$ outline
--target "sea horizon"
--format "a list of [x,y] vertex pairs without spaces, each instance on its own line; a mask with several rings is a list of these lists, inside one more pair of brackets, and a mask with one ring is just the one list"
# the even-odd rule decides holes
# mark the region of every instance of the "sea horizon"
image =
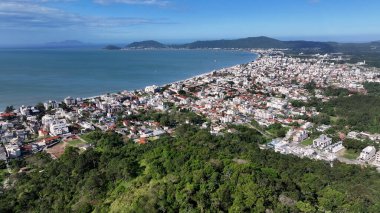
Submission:
[[62,101],[66,97],[70,96],[74,98],[78,97],[83,98],[98,96],[109,93],[114,93],[126,90],[137,90],[152,85],[160,86],[187,79],[220,69],[250,62],[257,58],[257,54],[248,51],[226,50],[177,50],[173,49],[163,50],[156,49],[146,50],[131,50],[113,51],[97,49],[37,49],[22,48],[18,49],[0,49],[0,69],[3,76],[0,80],[0,112],[4,110],[6,106],[13,106],[17,108],[23,105],[33,106],[40,102],[46,102],[50,100]]

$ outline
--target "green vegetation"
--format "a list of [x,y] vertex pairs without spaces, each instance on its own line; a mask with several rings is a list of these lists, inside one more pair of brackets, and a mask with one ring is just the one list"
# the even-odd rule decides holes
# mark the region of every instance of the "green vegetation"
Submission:
[[342,88],[335,88],[330,86],[325,89],[324,90],[325,95],[328,96],[348,96],[350,93],[348,89]]
[[306,83],[304,86],[305,89],[309,91],[308,92],[313,94],[314,93],[316,88],[317,88],[316,85],[317,84],[313,81],[309,81],[311,82]]
[[85,144],[86,143],[78,139],[75,140],[73,140],[66,142],[71,146],[78,147]]
[[302,145],[307,146],[308,146],[313,144],[313,139],[309,138],[301,142]]
[[149,41],[134,42],[126,46],[128,48],[142,49],[147,48],[166,48],[167,46],[159,42],[151,40],[147,40]]
[[201,130],[191,125],[182,125],[177,127],[175,137],[164,136],[154,142],[143,145],[132,143],[124,143],[121,136],[114,133],[91,132],[85,137],[98,148],[79,153],[78,148],[68,147],[63,155],[58,160],[48,160],[47,155],[41,154],[28,161],[29,172],[15,173],[10,177],[15,186],[0,193],[0,212],[96,212],[228,212],[248,212],[253,210],[257,212],[317,212],[380,212],[380,174],[371,168],[366,168],[334,162],[333,169],[327,162],[303,159],[288,155],[282,155],[269,150],[260,150],[256,144],[266,141],[257,131],[243,126],[235,126],[236,133],[227,133],[222,136],[213,136],[206,130]]
[[374,133],[380,133],[380,97],[374,96],[358,95],[354,95],[349,97],[339,97],[321,105],[321,111],[325,113],[320,116],[324,116],[319,118],[316,120],[326,124],[330,123],[330,118],[327,117],[327,115],[338,117],[338,120],[335,122],[339,128],[343,129],[347,126],[354,130],[360,131],[364,131]]
[[358,52],[358,51],[353,52],[353,51],[346,52],[346,53],[351,55],[351,59],[348,61],[351,63],[363,62],[365,60],[367,66],[380,67],[380,53],[377,47],[377,53],[376,50],[371,52],[372,51],[362,51]]
[[273,124],[267,127],[267,132],[268,132],[272,135],[276,137],[285,137],[286,134],[289,129],[290,128],[282,126],[280,123],[277,123]]
[[380,83],[370,82],[366,82],[365,84],[364,82],[364,87],[367,91],[368,95],[371,95],[380,96]]
[[345,150],[345,152],[343,156],[344,157],[348,159],[353,160],[357,159],[359,156],[360,152],[355,152],[355,150]]

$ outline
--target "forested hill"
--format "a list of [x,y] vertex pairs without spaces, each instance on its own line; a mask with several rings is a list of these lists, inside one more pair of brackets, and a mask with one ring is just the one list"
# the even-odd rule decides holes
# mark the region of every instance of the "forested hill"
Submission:
[[302,40],[290,41],[283,41],[263,36],[258,37],[251,37],[239,39],[231,40],[220,40],[202,41],[198,41],[190,43],[176,46],[178,47],[187,48],[280,48],[284,49],[286,48],[291,49],[297,51],[313,51],[321,53],[340,52],[346,53],[363,52],[379,52],[380,46],[380,42],[358,43],[347,43],[329,42],[307,41]]
[[265,140],[257,131],[241,126],[235,126],[235,133],[227,133],[223,136],[213,136],[206,130],[202,130],[190,125],[180,125],[177,129],[174,137],[166,136],[145,145],[139,145],[132,142],[125,143],[119,134],[94,132],[85,137],[97,147],[81,153],[73,147],[68,148],[63,156],[57,160],[52,160],[46,155],[40,154],[27,159],[29,171],[14,174],[10,182],[14,186],[0,193],[0,212],[229,212],[361,212],[380,212],[380,174],[373,169],[334,162],[333,168],[328,162],[303,159],[288,155],[282,155],[271,151],[258,149],[258,144]]
[[156,49],[162,48],[166,48],[167,46],[159,42],[152,40],[147,40],[149,41],[134,42],[126,46],[126,48],[140,49],[151,48],[158,48]]
[[329,42],[307,41],[302,40],[290,41],[283,41],[263,36],[258,37],[252,37],[237,39],[226,40],[226,39],[219,40],[199,41],[183,44],[174,45],[164,44],[153,40],[134,42],[126,46],[126,48],[144,49],[145,48],[185,48],[189,49],[208,48],[266,48],[272,48],[289,49],[296,52],[315,53],[326,53],[339,52],[358,55],[359,54],[380,54],[380,43],[379,41],[364,43],[347,43]]

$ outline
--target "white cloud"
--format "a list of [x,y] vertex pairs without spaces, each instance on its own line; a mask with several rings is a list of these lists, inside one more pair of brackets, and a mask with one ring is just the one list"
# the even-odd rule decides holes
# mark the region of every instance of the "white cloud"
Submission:
[[68,28],[72,27],[99,28],[124,28],[131,25],[154,24],[158,24],[163,23],[162,20],[156,20],[134,17],[115,17],[93,16],[84,16],[74,13],[67,12],[59,9],[44,6],[40,4],[17,0],[17,2],[13,1],[0,2],[0,29],[26,29],[24,30],[42,28]]

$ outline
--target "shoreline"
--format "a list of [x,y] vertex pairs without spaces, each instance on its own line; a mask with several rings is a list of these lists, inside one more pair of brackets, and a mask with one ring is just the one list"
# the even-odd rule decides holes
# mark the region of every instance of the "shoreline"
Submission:
[[[220,50],[227,51],[244,52],[249,53],[253,56],[248,62],[235,64],[231,66],[228,66],[213,70],[193,76],[188,77],[184,79],[182,79],[175,81],[158,85],[156,86],[163,87],[173,84],[187,81],[191,80],[195,78],[202,77],[209,75],[216,71],[233,67],[252,62],[260,58],[261,54],[257,52],[250,50],[235,50],[223,49],[219,49],[215,51],[219,51]],[[141,87],[143,88],[129,89],[131,90],[126,89],[110,92],[106,92],[98,95],[88,96],[87,97],[79,96],[75,97],[68,94],[65,98],[56,100],[52,99],[42,101],[38,101],[33,104],[10,105],[4,104],[4,109],[0,109],[0,113],[2,113],[6,106],[13,106],[16,110],[21,107],[24,106],[32,106],[32,107],[38,104],[39,103],[45,103],[49,101],[57,101],[57,103],[59,103],[63,102],[66,97],[79,98],[83,100],[88,100],[101,97],[108,94],[112,95],[120,93],[126,91],[135,91],[140,92],[138,91],[143,91],[145,87],[155,85],[153,84],[149,85],[145,85]],[[201,50],[210,50],[208,49],[198,49]],[[140,51],[144,51],[146,50],[142,50]]]
[[[175,84],[187,81],[193,80],[193,79],[206,76],[218,71],[223,70],[221,69],[226,69],[252,62],[260,58],[261,56],[261,54],[256,52],[249,52],[256,56],[254,59],[242,64],[236,64],[231,66],[225,67],[218,69],[210,71],[208,71],[205,73],[200,74],[184,79],[172,82],[166,83],[162,85],[156,85],[159,87],[164,87],[173,84]],[[102,96],[106,95],[107,93],[101,95],[86,97],[79,97],[82,98],[84,100],[88,100],[101,97]],[[108,94],[112,95],[113,94],[117,94],[124,91],[129,91],[127,90],[121,90],[123,91],[112,92],[108,93]],[[136,92],[142,91],[145,89],[143,88],[138,88],[140,89],[135,89],[132,91],[138,91]],[[144,87],[150,86],[154,86],[152,85],[147,85]],[[237,49],[236,51],[238,51]]]

